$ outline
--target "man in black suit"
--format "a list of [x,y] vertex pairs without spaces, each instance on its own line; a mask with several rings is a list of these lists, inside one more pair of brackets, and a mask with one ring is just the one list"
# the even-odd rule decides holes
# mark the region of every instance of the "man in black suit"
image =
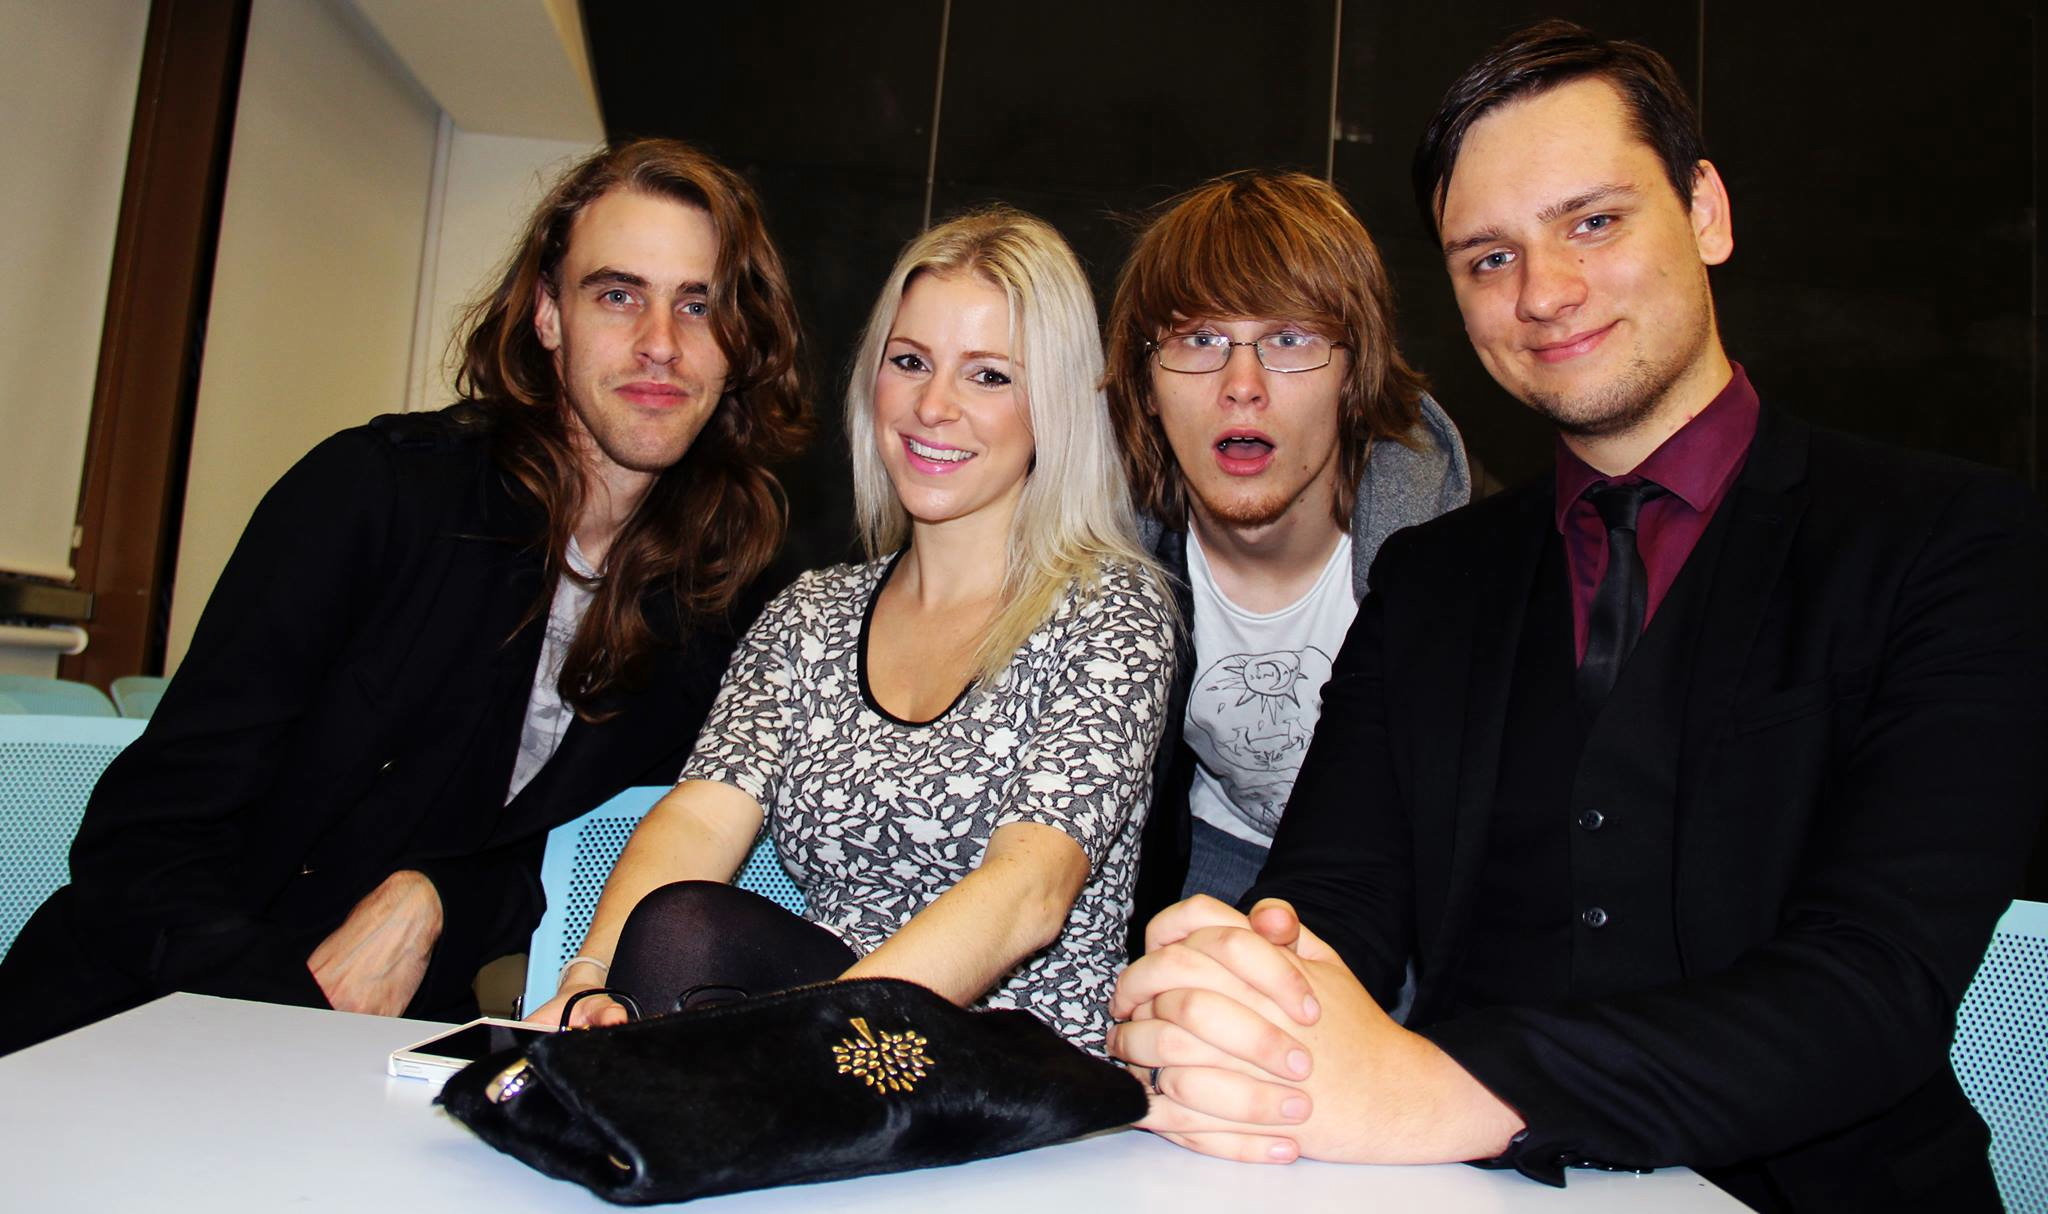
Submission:
[[[1692,1165],[1759,1209],[1997,1209],[1982,1127],[1945,1062],[1957,1005],[2021,872],[2048,782],[2040,752],[2048,701],[2048,537],[2037,502],[2010,477],[1810,428],[1774,408],[1722,352],[1706,272],[1733,252],[1729,201],[1674,72],[1655,52],[1552,21],[1511,38],[1454,84],[1415,158],[1418,198],[1442,246],[1469,336],[1494,378],[1558,427],[1556,475],[1389,538],[1324,696],[1323,718],[1246,915],[1200,898],[1166,910],[1118,990],[1112,1048],[1160,1091],[1146,1125],[1197,1149],[1242,1158],[1494,1162],[1558,1184],[1564,1167]],[[1404,1028],[1383,1014],[1412,972],[1417,988]]]
[[738,175],[686,145],[652,139],[605,150],[574,167],[539,206],[493,293],[470,315],[460,382],[466,401],[436,414],[386,416],[325,441],[280,480],[256,511],[145,734],[115,761],[97,787],[72,852],[72,881],[37,911],[0,967],[0,1053],[177,990],[452,1020],[475,1014],[471,983],[480,963],[521,948],[543,908],[537,870],[546,832],[633,783],[673,781],[715,694],[732,641],[736,601],[778,546],[784,516],[769,462],[790,455],[807,427],[791,295],[751,190]]

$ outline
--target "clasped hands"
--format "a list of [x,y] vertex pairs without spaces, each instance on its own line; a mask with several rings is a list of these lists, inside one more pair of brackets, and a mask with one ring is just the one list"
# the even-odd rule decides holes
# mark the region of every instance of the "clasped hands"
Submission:
[[1298,1157],[1366,1163],[1435,1163],[1498,1156],[1523,1125],[1521,1118],[1430,1041],[1394,1023],[1328,945],[1303,926],[1288,902],[1265,899],[1247,916],[1212,898],[1198,896],[1165,909],[1146,928],[1146,955],[1123,972],[1112,1001],[1111,1053],[1156,1087],[1149,1112],[1137,1125],[1198,1152],[1251,1162],[1289,1162]]

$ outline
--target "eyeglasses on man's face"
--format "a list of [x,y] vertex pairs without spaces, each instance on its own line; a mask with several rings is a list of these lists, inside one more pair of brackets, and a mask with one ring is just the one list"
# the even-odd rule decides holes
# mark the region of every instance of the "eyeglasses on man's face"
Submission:
[[1156,355],[1162,370],[1186,374],[1214,373],[1226,367],[1235,347],[1252,347],[1259,364],[1269,372],[1296,373],[1320,369],[1331,363],[1334,350],[1345,344],[1331,341],[1319,335],[1295,329],[1281,329],[1252,341],[1235,341],[1223,334],[1208,330],[1169,334],[1160,340],[1147,342],[1146,349]]

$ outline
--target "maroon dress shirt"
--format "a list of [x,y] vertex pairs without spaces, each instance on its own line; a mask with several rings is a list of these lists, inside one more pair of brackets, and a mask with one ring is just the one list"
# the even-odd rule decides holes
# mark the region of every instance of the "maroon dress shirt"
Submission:
[[1645,629],[1740,471],[1756,430],[1759,401],[1741,365],[1733,364],[1733,377],[1714,399],[1627,475],[1609,477],[1588,466],[1559,439],[1556,448],[1556,524],[1563,538],[1571,596],[1576,663],[1585,657],[1588,609],[1607,566],[1607,534],[1596,508],[1584,496],[1588,489],[1607,482],[1653,481],[1669,492],[1644,503],[1638,520],[1637,543],[1647,578],[1648,599],[1643,622]]

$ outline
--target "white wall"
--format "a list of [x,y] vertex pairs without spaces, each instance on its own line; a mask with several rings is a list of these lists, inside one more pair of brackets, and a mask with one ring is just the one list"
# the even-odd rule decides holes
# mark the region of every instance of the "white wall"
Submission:
[[404,405],[439,117],[437,108],[351,9],[323,0],[255,0],[245,56],[203,358],[167,651],[167,668],[182,659],[198,615],[258,499],[283,471],[324,436]]
[[535,205],[565,168],[596,148],[593,144],[477,133],[447,127],[441,177],[429,218],[429,264],[423,267],[410,409],[435,409],[454,400],[454,357],[449,342],[467,304],[490,291]]
[[592,149],[586,143],[466,132],[454,127],[356,8],[339,0],[256,0],[249,34],[213,287],[167,647],[167,670],[182,658],[201,610],[257,501],[283,471],[325,436],[386,411],[440,407],[454,398],[448,342],[465,304],[488,287],[533,206],[563,166]]
[[[145,0],[0,0],[0,143],[11,169],[0,178],[0,370],[0,537],[0,569],[69,580],[71,546],[125,164],[148,14]],[[53,676],[57,660],[52,652],[0,645],[0,673]]]
[[68,579],[75,517],[104,309],[148,10],[144,0],[0,0],[0,141],[11,169],[0,177],[0,371],[0,435],[0,568]]

